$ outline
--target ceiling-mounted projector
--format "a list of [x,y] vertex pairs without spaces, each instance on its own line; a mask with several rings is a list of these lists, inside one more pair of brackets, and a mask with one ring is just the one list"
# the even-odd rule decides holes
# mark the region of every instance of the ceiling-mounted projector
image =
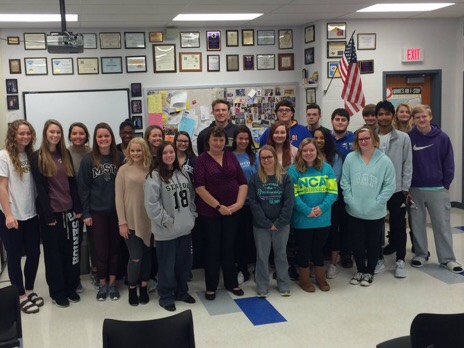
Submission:
[[74,34],[70,32],[64,32],[62,33],[53,33],[47,36],[47,48],[49,53],[54,54],[77,53],[81,53],[84,51],[83,40],[83,34]]

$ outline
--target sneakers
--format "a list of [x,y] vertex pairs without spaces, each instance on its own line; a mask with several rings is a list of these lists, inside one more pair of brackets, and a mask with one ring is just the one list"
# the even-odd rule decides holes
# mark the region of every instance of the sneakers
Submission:
[[461,265],[458,263],[454,261],[449,261],[451,262],[441,264],[442,267],[447,268],[450,272],[458,274],[463,272],[464,271]]
[[82,293],[83,291],[83,287],[81,283],[81,281],[79,281],[79,283],[75,290],[76,293]]
[[258,292],[257,295],[258,298],[262,298],[263,299],[267,297],[268,293],[266,292]]
[[114,284],[110,285],[109,286],[109,293],[110,299],[114,301],[119,300],[120,296],[117,286]]
[[330,264],[327,269],[326,276],[329,279],[333,279],[337,277],[337,269],[336,265]]
[[70,291],[68,294],[68,298],[69,302],[76,303],[80,301],[80,297],[77,293],[77,292]]
[[378,274],[386,272],[385,271],[385,263],[384,259],[379,259],[375,268],[374,274]]
[[149,279],[148,284],[148,293],[150,293],[155,291],[157,287],[157,279]]
[[96,298],[99,301],[105,301],[107,297],[108,293],[108,289],[106,284],[102,285],[99,285],[99,289]]
[[53,297],[52,302],[53,304],[60,308],[65,308],[70,306],[68,299],[62,296],[54,298]]
[[370,273],[366,273],[362,275],[361,286],[367,287],[371,285],[373,281],[374,278],[373,275],[369,274]]
[[237,278],[238,285],[240,285],[244,283],[244,276],[242,272],[240,271],[239,273],[238,271]]
[[359,272],[355,274],[350,281],[350,284],[355,285],[359,285],[363,278],[363,274],[360,272]]
[[97,272],[91,272],[90,274],[91,282],[92,286],[97,290],[99,289],[99,282]]
[[403,260],[399,260],[397,261],[396,262],[396,266],[394,276],[397,278],[403,278],[407,277],[407,273],[405,267],[405,263]]
[[279,291],[280,295],[283,297],[290,297],[291,295],[291,294],[290,290],[285,290],[287,291]]

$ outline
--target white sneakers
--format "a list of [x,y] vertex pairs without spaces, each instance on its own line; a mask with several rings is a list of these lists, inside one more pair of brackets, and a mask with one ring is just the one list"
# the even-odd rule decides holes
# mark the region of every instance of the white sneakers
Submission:
[[386,272],[385,271],[385,263],[384,259],[379,259],[375,268],[374,274],[378,274]]
[[328,268],[327,266],[326,277],[329,279],[333,279],[337,277],[337,269],[336,265],[330,264],[329,264]]
[[395,273],[394,274],[396,278],[403,278],[407,277],[407,274],[405,266],[405,262],[402,260],[397,260],[396,263]]

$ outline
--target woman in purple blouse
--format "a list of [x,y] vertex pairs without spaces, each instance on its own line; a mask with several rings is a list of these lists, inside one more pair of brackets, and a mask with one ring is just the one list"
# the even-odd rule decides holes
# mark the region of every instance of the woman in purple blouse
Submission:
[[235,156],[232,152],[224,151],[224,147],[227,141],[227,134],[223,128],[217,126],[210,129],[206,146],[207,151],[198,156],[194,171],[194,183],[197,195],[196,202],[201,230],[204,234],[205,274],[206,292],[204,297],[208,300],[214,300],[217,287],[219,280],[220,268],[222,268],[225,288],[237,296],[241,296],[245,293],[238,287],[237,278],[234,262],[234,246],[238,228],[238,212],[244,204],[247,193],[247,182],[239,163]]

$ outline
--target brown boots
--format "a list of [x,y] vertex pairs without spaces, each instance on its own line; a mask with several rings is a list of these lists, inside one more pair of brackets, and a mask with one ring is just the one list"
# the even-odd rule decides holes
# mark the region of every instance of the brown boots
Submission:
[[317,285],[321,291],[329,291],[330,289],[330,287],[326,280],[326,275],[325,268],[322,266],[315,266],[315,271],[316,281]]
[[314,292],[315,288],[313,284],[311,283],[310,278],[310,272],[309,267],[303,268],[299,267],[298,269],[299,279],[299,284],[302,289],[307,292]]

